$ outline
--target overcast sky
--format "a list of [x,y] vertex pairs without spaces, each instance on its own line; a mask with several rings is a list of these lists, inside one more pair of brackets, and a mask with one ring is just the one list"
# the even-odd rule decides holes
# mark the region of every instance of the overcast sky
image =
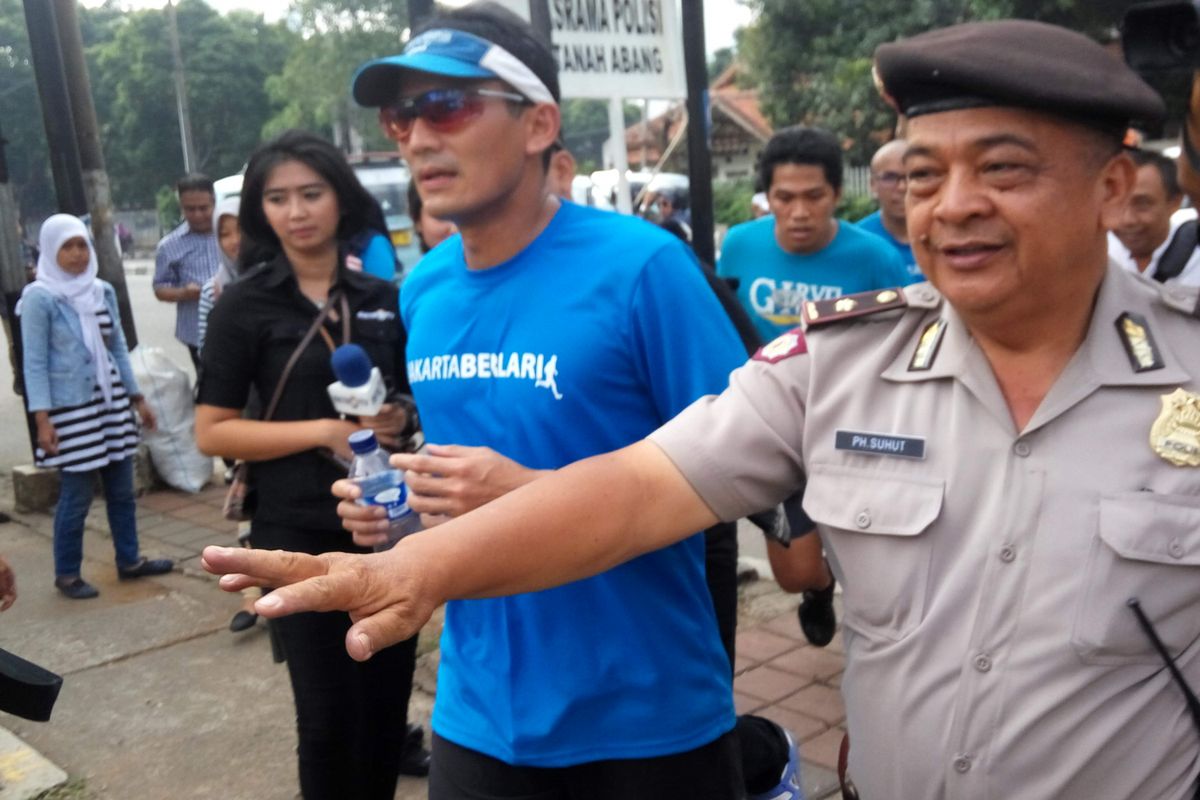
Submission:
[[[733,45],[733,33],[736,28],[744,25],[750,20],[750,11],[736,0],[704,0],[706,40],[709,52]],[[289,0],[205,0],[209,5],[222,12],[234,9],[247,9],[263,13],[270,20],[278,19],[285,13]],[[120,0],[119,5],[129,8],[160,8],[165,5],[164,0]],[[103,4],[103,0],[82,0],[83,4],[90,7]],[[447,5],[460,5],[464,3],[451,0]]]

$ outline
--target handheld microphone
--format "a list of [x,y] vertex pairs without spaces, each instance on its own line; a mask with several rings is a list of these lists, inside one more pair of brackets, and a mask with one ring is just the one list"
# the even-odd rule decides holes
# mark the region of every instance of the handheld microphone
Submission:
[[386,388],[379,369],[373,366],[367,353],[358,344],[347,344],[336,348],[331,357],[331,366],[338,380],[326,387],[336,412],[356,416],[375,416],[386,401]]

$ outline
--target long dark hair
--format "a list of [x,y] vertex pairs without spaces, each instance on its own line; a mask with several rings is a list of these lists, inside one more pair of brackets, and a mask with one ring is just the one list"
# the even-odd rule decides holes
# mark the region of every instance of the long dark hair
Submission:
[[265,184],[273,169],[285,162],[296,161],[306,165],[330,184],[336,194],[340,218],[336,235],[341,246],[366,229],[386,235],[388,230],[385,217],[377,201],[362,185],[341,151],[325,139],[302,130],[288,130],[260,146],[251,156],[244,175],[239,216],[242,238],[238,261],[241,269],[272,259],[282,251],[281,243],[267,220],[262,208]]

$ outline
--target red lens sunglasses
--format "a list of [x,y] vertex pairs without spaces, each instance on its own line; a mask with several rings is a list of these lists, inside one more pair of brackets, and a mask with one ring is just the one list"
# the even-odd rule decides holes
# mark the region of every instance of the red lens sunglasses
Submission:
[[431,90],[411,98],[405,98],[394,104],[380,108],[379,113],[380,124],[385,134],[394,141],[406,141],[410,135],[418,117],[437,133],[452,133],[460,130],[480,116],[487,99],[497,99],[522,105],[531,104],[528,99],[516,93],[484,89],[445,88]]

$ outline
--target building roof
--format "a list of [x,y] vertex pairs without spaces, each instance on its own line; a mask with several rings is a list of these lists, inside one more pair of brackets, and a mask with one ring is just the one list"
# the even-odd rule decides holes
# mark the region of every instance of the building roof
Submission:
[[[710,83],[710,98],[715,124],[722,116],[734,123],[749,140],[764,144],[775,131],[761,111],[758,99],[758,90],[739,87],[736,80],[744,69],[736,60]],[[657,160],[686,119],[685,105],[678,101],[665,112],[646,121],[634,123],[625,130],[626,146],[632,160],[637,159],[644,147],[648,160]]]

